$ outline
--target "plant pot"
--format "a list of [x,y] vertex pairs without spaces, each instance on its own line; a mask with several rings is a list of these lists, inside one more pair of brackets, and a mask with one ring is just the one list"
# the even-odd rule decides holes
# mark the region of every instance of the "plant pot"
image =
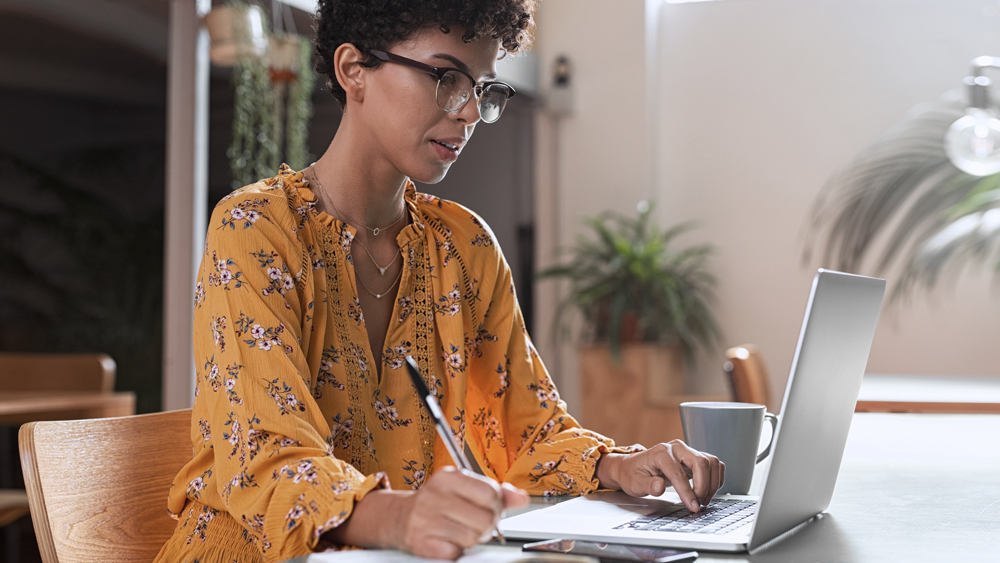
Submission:
[[[633,311],[625,311],[622,315],[618,341],[622,343],[639,343],[643,341],[643,335],[637,314]],[[596,330],[594,336],[596,339],[603,340],[607,339],[609,335],[611,320],[610,305],[611,299],[608,297],[600,302],[597,308],[597,321],[595,325]]]
[[249,5],[244,7],[232,6],[225,6],[214,8],[205,16],[204,20],[211,39],[210,58],[213,63],[219,66],[234,66],[241,58],[259,59],[266,56],[269,44],[264,25],[264,14],[260,7],[255,5]]
[[294,81],[298,75],[301,46],[301,37],[297,35],[279,36],[270,37],[269,73],[273,83],[286,83]]
[[680,348],[648,343],[622,343],[620,363],[615,363],[606,345],[594,345],[582,347],[579,352],[582,393],[581,418],[586,427],[611,437],[621,444],[660,442],[671,438],[672,429],[656,428],[660,423],[651,422],[672,414],[671,409],[675,409],[677,398],[684,395],[686,363]]

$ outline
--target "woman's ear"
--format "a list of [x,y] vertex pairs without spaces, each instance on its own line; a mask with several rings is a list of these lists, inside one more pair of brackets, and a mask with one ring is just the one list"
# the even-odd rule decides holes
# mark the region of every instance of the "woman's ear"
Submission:
[[353,44],[343,43],[334,52],[334,65],[336,78],[341,87],[345,90],[347,98],[355,102],[363,102],[364,94],[364,83],[363,72],[364,68],[361,63],[367,58]]

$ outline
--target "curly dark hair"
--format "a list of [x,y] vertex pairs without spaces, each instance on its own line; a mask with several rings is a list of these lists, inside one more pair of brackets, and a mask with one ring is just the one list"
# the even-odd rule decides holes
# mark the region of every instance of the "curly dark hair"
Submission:
[[383,50],[410,37],[413,33],[428,27],[436,27],[448,34],[453,26],[466,30],[462,38],[467,43],[486,36],[499,40],[503,51],[512,54],[528,47],[534,24],[533,16],[537,0],[320,0],[316,18],[316,70],[327,77],[327,87],[342,106],[346,103],[346,93],[336,80],[333,54],[341,44],[350,43],[369,56],[363,65],[367,67],[376,67],[382,62],[368,54],[371,49]]

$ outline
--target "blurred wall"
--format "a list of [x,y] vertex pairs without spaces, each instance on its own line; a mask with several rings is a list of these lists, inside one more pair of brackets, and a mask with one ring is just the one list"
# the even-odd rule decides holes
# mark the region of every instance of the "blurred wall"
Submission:
[[[959,87],[975,55],[1000,54],[1000,18],[995,0],[725,0],[716,2],[663,5],[658,23],[657,99],[662,108],[656,126],[659,137],[656,176],[664,217],[670,220],[700,219],[705,227],[695,235],[719,246],[715,269],[720,279],[718,310],[728,344],[759,343],[771,369],[776,397],[783,391],[814,270],[824,264],[801,262],[808,215],[824,181],[915,106]],[[1000,332],[997,297],[983,268],[962,277],[956,286],[946,286],[883,310],[868,366],[869,373],[960,374],[1000,374],[991,350]],[[717,362],[702,362],[703,384],[713,386]]]
[[[569,56],[576,102],[575,113],[556,119],[546,110],[539,113],[536,123],[536,189],[537,263],[541,268],[553,264],[557,248],[570,245],[577,235],[586,231],[580,220],[609,209],[632,213],[638,201],[650,197],[650,161],[648,151],[649,118],[645,106],[646,72],[644,39],[645,3],[641,0],[544,0],[537,14],[538,28],[533,49],[539,57],[543,97],[551,91],[553,61],[561,55]],[[553,320],[557,304],[562,295],[554,281],[539,283],[536,302],[538,314],[533,339],[572,412],[579,398],[575,344],[554,337]]]
[[[808,213],[825,180],[916,105],[958,88],[972,58],[984,54],[1000,55],[1000,18],[995,0],[741,0],[671,4],[654,0],[547,0],[541,4],[535,50],[541,61],[543,92],[549,85],[553,59],[563,53],[571,58],[578,104],[575,114],[558,120],[542,111],[536,125],[537,201],[540,266],[552,263],[554,247],[570,244],[581,228],[579,219],[609,209],[632,213],[636,202],[651,195],[659,202],[658,215],[666,223],[696,219],[701,226],[681,242],[711,242],[718,247],[713,269],[719,278],[717,310],[727,346],[751,341],[760,345],[771,370],[775,397],[782,393],[813,274],[820,262],[802,262]],[[1000,372],[989,355],[1000,326],[989,275],[978,270],[963,274],[958,283],[884,310],[869,362],[869,373],[994,374]],[[553,309],[561,294],[553,281],[539,284],[540,321],[534,338],[571,408],[578,398],[574,344],[550,339]],[[701,358],[691,378],[693,392],[726,392],[720,369],[721,352]]]

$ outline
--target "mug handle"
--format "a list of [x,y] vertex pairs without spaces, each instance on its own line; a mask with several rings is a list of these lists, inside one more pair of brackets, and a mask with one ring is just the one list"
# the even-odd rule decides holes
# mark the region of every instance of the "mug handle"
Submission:
[[769,455],[776,431],[777,421],[777,416],[771,413],[765,413],[765,419],[771,424],[772,428],[771,436],[767,446],[764,451],[757,456],[755,464],[759,463]]

